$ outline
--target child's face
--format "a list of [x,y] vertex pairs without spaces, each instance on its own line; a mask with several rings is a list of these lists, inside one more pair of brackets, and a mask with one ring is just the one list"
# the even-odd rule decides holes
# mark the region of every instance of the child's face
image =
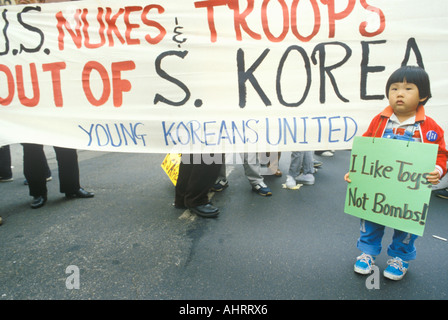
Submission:
[[391,84],[388,94],[389,98],[389,103],[397,117],[402,119],[406,119],[411,117],[415,115],[418,105],[427,98],[420,99],[418,87],[414,83],[400,82]]

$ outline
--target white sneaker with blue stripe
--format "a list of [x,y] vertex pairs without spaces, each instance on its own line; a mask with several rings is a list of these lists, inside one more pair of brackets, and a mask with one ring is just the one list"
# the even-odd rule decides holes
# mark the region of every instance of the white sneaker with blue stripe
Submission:
[[396,257],[387,261],[388,265],[388,267],[384,270],[383,275],[387,278],[393,280],[400,280],[403,278],[407,271],[409,266],[408,262],[404,261],[400,258]]
[[372,266],[374,265],[375,257],[372,256],[365,253],[362,253],[361,255],[357,257],[357,260],[354,266],[354,270],[356,273],[363,274],[363,275],[370,274],[372,270]]

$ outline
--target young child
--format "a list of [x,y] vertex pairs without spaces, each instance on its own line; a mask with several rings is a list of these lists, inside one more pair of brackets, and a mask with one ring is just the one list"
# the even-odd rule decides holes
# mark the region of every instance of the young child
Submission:
[[[431,184],[437,184],[442,176],[446,174],[447,169],[446,165],[448,153],[446,149],[443,131],[433,119],[425,115],[424,105],[431,97],[429,77],[425,70],[419,67],[405,66],[393,72],[386,84],[386,95],[389,101],[389,106],[376,116],[372,120],[367,131],[362,136],[377,137],[438,144],[438,151],[435,170],[426,177]],[[394,280],[399,280],[403,278],[409,266],[409,261],[416,259],[416,250],[414,244],[417,236],[398,230],[394,230],[392,242],[389,246],[387,252],[392,259],[388,260],[388,266],[383,273],[385,277]],[[361,219],[360,237],[357,243],[357,247],[362,253],[358,258],[354,266],[354,271],[361,274],[370,274],[376,256],[380,254],[382,238],[384,234],[385,226]],[[351,183],[348,172],[344,177],[346,182]]]

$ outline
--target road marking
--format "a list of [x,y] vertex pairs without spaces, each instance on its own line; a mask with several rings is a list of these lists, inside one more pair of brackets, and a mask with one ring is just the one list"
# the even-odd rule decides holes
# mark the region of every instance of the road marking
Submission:
[[447,239],[434,235],[433,236],[434,238],[444,241],[448,241]]

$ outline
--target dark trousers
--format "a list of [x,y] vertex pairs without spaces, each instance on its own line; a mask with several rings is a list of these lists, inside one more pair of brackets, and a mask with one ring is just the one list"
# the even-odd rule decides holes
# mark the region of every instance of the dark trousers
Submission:
[[179,207],[185,206],[189,208],[209,203],[208,193],[218,177],[222,164],[222,154],[220,163],[205,164],[201,158],[199,163],[194,163],[193,160],[197,160],[198,156],[193,157],[193,155],[183,155],[183,159],[187,157],[191,160],[187,163],[181,162],[179,170],[179,174],[175,190],[175,205]]
[[[43,149],[43,145],[31,144],[23,144],[24,156],[24,174],[29,186],[30,195],[34,197],[43,196],[47,196],[47,190],[46,181],[48,168],[46,157]],[[58,164],[59,173],[60,193],[74,193],[80,189],[77,151],[73,149],[54,147]]]
[[4,178],[8,178],[12,177],[11,164],[11,160],[10,149],[9,145],[5,145],[7,146],[0,147],[0,177]]

